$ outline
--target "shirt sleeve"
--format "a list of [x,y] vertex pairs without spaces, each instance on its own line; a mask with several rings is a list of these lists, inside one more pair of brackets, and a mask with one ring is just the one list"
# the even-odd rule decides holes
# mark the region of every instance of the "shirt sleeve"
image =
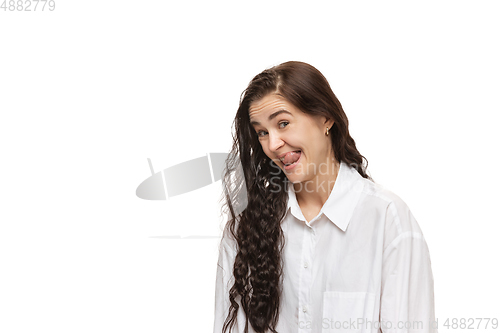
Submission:
[[400,203],[397,208],[393,207],[389,223],[398,231],[395,238],[385,247],[382,271],[382,282],[380,316],[381,329],[383,333],[437,333],[437,324],[435,320],[434,295],[434,284],[428,247],[426,242],[416,221],[408,208],[404,203]]
[[[223,237],[220,245],[216,277],[215,300],[215,310],[214,333],[221,333],[223,328],[224,323],[228,315],[230,306],[229,295],[229,291],[233,284],[234,283],[233,270],[234,261],[236,256],[236,250],[228,241],[227,237]],[[245,316],[241,306],[239,306],[235,324],[232,328],[231,333],[239,333],[244,331]],[[238,300],[236,301],[240,304]]]

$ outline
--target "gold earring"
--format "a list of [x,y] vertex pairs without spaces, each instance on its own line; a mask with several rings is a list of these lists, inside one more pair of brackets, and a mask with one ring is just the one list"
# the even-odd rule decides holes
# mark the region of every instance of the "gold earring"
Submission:
[[326,134],[328,137],[329,133],[329,129],[327,126],[326,130]]

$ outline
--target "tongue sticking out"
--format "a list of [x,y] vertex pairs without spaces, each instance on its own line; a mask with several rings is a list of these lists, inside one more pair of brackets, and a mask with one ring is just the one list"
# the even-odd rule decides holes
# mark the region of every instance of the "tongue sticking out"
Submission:
[[283,163],[285,164],[283,165],[288,165],[293,163],[297,161],[299,159],[301,152],[299,151],[294,151],[296,152],[291,152],[287,154],[286,155]]

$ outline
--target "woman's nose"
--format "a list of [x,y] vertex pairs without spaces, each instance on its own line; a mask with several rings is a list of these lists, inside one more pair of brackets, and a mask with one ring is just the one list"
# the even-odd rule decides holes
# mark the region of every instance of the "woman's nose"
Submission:
[[283,141],[279,135],[271,133],[269,133],[269,148],[271,152],[275,152],[279,150],[283,145],[284,142]]

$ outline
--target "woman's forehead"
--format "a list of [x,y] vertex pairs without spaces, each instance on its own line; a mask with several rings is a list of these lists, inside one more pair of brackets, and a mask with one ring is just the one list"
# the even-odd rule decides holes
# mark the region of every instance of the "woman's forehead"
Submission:
[[252,120],[257,117],[263,114],[280,109],[285,109],[293,113],[293,106],[283,98],[281,96],[273,94],[269,94],[271,95],[267,95],[261,99],[254,102],[250,105],[249,110],[249,115]]

